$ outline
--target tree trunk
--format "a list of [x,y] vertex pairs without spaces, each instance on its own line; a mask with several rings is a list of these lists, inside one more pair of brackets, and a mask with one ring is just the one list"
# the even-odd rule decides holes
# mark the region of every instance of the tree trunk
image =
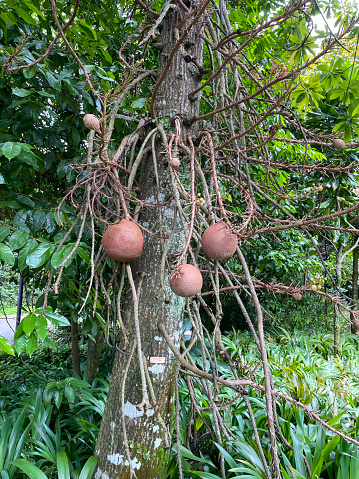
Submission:
[[71,318],[71,337],[72,357],[72,361],[73,371],[80,376],[81,372],[80,368],[79,349],[78,343],[79,341],[78,326],[76,322]]
[[104,335],[100,327],[98,327],[95,339],[95,341],[88,337],[88,350],[87,354],[86,365],[87,381],[92,385],[93,380],[97,377],[103,344],[104,342]]
[[[352,286],[352,297],[353,301],[357,302],[358,300],[358,268],[359,250],[359,246],[357,246],[353,251],[353,263]],[[353,314],[351,314],[351,329],[352,333],[357,334],[359,334],[359,320],[355,318]],[[356,305],[352,307],[356,309]]]
[[[138,479],[165,479],[171,439],[170,434],[174,409],[174,394],[177,364],[157,328],[158,322],[162,322],[174,343],[179,346],[181,331],[181,322],[185,301],[169,290],[168,279],[178,254],[184,249],[186,226],[182,224],[177,214],[174,202],[170,200],[165,206],[145,209],[138,222],[153,234],[144,233],[145,243],[142,255],[130,265],[137,290],[140,281],[138,313],[142,348],[156,400],[150,398],[151,408],[138,408],[143,398],[137,348],[131,358],[130,353],[135,336],[133,294],[127,294],[124,305],[126,327],[130,334],[128,343],[119,344],[114,363],[107,401],[96,448],[98,464],[94,479],[126,479],[132,477],[130,464]],[[154,115],[166,126],[174,115],[181,119],[181,123],[198,114],[199,98],[194,101],[188,100],[188,94],[197,87],[201,79],[196,66],[185,62],[178,50],[157,93]],[[138,191],[140,196],[146,203],[163,202],[173,194],[169,177],[167,155],[161,139],[158,135],[155,144],[156,160],[150,154],[142,160]],[[179,12],[170,8],[162,24],[159,69],[162,74],[175,41],[175,27],[181,19]],[[169,249],[164,274],[164,283],[169,295],[166,301],[162,290],[160,268],[164,247],[173,230],[176,214],[176,225]],[[187,38],[184,48],[189,48],[196,44],[191,54],[202,60],[202,42],[195,39],[199,27],[195,27]],[[182,130],[182,141],[194,132],[185,126]],[[180,172],[189,176],[189,168],[182,159]],[[150,361],[151,357],[165,358],[165,363],[157,364]],[[154,169],[155,161],[157,165],[158,186]]]

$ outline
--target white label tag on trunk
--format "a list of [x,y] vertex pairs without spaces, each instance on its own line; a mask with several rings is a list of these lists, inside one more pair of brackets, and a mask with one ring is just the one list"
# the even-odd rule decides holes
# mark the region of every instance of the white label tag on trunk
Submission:
[[150,363],[155,364],[164,364],[166,362],[166,358],[164,357],[150,357]]

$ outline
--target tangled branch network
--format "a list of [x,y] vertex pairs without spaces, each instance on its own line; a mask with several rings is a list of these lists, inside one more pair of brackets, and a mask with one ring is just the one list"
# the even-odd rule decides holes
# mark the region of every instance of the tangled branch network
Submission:
[[[312,151],[334,152],[355,147],[334,136],[306,128],[291,106],[291,94],[301,82],[303,73],[341,42],[357,22],[356,17],[335,35],[330,35],[319,52],[312,57],[286,67],[277,64],[265,71],[246,55],[252,44],[298,16],[308,17],[312,2],[306,0],[291,3],[276,15],[245,31],[233,31],[227,9],[208,0],[190,2],[174,1],[165,6],[161,12],[155,12],[145,1],[137,0],[138,6],[146,12],[148,25],[141,25],[136,32],[144,57],[127,63],[122,48],[119,54],[129,68],[121,84],[111,91],[99,92],[95,82],[66,36],[66,31],[75,17],[75,12],[63,28],[58,21],[55,0],[50,0],[59,33],[46,52],[61,38],[83,71],[90,91],[101,103],[102,116],[86,115],[85,122],[89,129],[86,163],[71,165],[78,173],[78,180],[59,206],[59,217],[63,202],[69,202],[78,209],[78,217],[57,248],[62,246],[75,226],[80,226],[78,240],[59,268],[56,278],[52,269],[46,291],[47,295],[52,285],[57,294],[65,264],[75,253],[87,228],[92,234],[91,269],[82,310],[92,294],[95,315],[98,296],[104,296],[107,310],[106,338],[115,346],[120,336],[129,342],[128,330],[132,328],[123,317],[122,310],[127,284],[132,293],[136,339],[129,350],[131,359],[136,348],[142,381],[143,399],[138,408],[147,407],[155,398],[141,348],[141,327],[138,315],[141,282],[135,284],[130,264],[111,262],[99,241],[103,228],[124,219],[136,223],[147,236],[162,236],[161,289],[157,295],[157,300],[170,301],[165,271],[171,264],[172,278],[181,279],[181,267],[188,262],[197,269],[204,279],[206,291],[187,294],[185,310],[192,324],[192,335],[188,346],[181,342],[181,351],[172,341],[163,324],[157,326],[180,364],[179,373],[185,375],[193,406],[192,415],[202,417],[194,392],[199,386],[207,396],[214,417],[215,432],[203,421],[214,440],[221,444],[232,435],[222,418],[221,406],[230,407],[240,396],[246,401],[258,450],[268,478],[281,478],[277,440],[290,447],[282,433],[277,416],[276,401],[281,399],[301,408],[313,419],[335,434],[357,445],[358,441],[332,427],[306,405],[275,388],[268,362],[263,323],[264,312],[256,292],[262,289],[300,300],[303,294],[319,295],[333,302],[338,310],[356,315],[354,303],[344,304],[313,235],[326,236],[326,231],[338,230],[358,235],[359,230],[350,226],[338,226],[337,218],[357,212],[359,204],[327,214],[320,214],[325,191],[320,185],[315,186],[318,200],[312,208],[304,201],[310,193],[298,190],[296,178],[302,175],[320,174],[324,179],[352,173],[358,167],[344,153],[329,160],[324,156],[320,163],[313,160]],[[302,285],[259,281],[252,277],[242,250],[244,245],[267,235],[279,241],[279,231],[298,229],[316,249],[334,289],[333,295]],[[220,325],[223,316],[221,295],[224,291],[233,295],[247,323],[260,353],[264,385],[256,381],[257,370],[251,378],[241,378],[238,362],[232,359],[222,342]],[[185,119],[181,112],[160,119],[155,113],[159,93],[167,80],[171,64],[178,57],[199,76],[208,75],[188,96],[189,102],[199,102],[199,115]],[[116,149],[115,120],[121,117],[121,105],[130,92],[147,80],[153,86],[149,117],[133,118],[133,132],[121,139]],[[177,16],[177,25],[173,32],[175,42],[163,68],[143,71],[147,46],[156,41],[160,27],[172,13]],[[235,244],[231,263],[207,256],[201,249],[204,230],[219,223]],[[266,395],[271,461],[269,465],[262,447],[250,403],[245,395],[250,387]],[[158,194],[151,202],[141,199],[138,189],[142,164],[147,161],[152,161]],[[157,213],[160,225],[164,208],[173,210],[173,229],[166,236],[162,230],[149,230],[138,218],[148,210]],[[168,255],[178,221],[186,236],[174,259]],[[216,352],[227,359],[232,377],[222,377],[218,371]],[[204,368],[197,367],[191,357],[191,348],[199,342]],[[229,388],[235,392],[232,400],[219,405],[218,398],[222,388]],[[243,301],[243,295],[248,295],[255,307],[256,316],[254,322]],[[192,54],[197,42],[203,42],[206,49],[203,59]],[[201,307],[213,325],[213,335],[206,329],[201,318]],[[300,159],[286,154],[288,146],[301,147]],[[166,162],[166,196],[158,170]],[[12,64],[16,59],[15,53],[6,66],[8,71],[24,67]],[[233,261],[240,265],[241,274],[234,274]],[[188,38],[195,32],[195,42],[188,47]],[[204,298],[209,295],[214,297],[211,308]],[[278,173],[285,173],[286,181],[278,181]],[[222,456],[221,473],[225,479],[224,461]],[[309,33],[298,48],[306,45]],[[309,476],[311,468],[304,457]],[[163,422],[158,408],[158,420]],[[133,43],[130,37],[126,47]]]

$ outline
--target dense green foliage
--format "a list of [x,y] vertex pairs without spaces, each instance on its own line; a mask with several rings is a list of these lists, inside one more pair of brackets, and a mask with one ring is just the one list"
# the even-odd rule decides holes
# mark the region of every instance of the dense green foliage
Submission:
[[[0,439],[4,452],[2,467],[14,479],[26,477],[27,460],[49,477],[85,478],[84,465],[92,456],[106,397],[112,352],[107,349],[101,363],[101,378],[91,386],[83,379],[72,377],[68,348],[53,354],[51,349],[41,348],[30,358],[23,354],[20,359],[0,358],[1,369],[0,386]],[[358,348],[359,338],[343,332],[340,345],[341,354],[334,358],[332,337],[321,333],[308,336],[298,331],[284,332],[268,337],[268,350],[271,368],[277,389],[296,397],[337,430],[359,436],[359,384],[356,372],[359,366]],[[224,455],[227,478],[241,477],[266,478],[253,435],[253,429],[244,400],[230,390],[221,392],[218,404],[230,403],[221,407],[223,421],[230,432],[229,439],[220,446],[210,440],[215,426],[207,397],[198,389],[196,393],[196,402],[201,409],[201,418],[193,423],[187,386],[183,377],[180,382],[181,411],[180,416],[181,451],[185,478],[189,479],[197,477],[218,479],[219,451]],[[349,445],[314,421],[301,409],[277,399],[277,410],[282,432],[293,451],[283,445],[279,451],[284,478],[323,478],[358,479],[359,457],[355,445]],[[239,362],[244,378],[251,372],[260,383],[262,373],[258,366],[259,356],[249,334],[234,332],[222,337],[232,358]],[[265,426],[266,417],[264,396],[250,389],[247,398],[251,405],[263,448],[268,456],[268,438]],[[224,360],[217,363],[224,377],[231,376],[230,369]],[[169,466],[169,476],[174,479],[179,477],[174,457]],[[199,346],[194,346],[194,356],[197,365],[201,366],[201,358]],[[308,476],[302,454],[303,453],[313,474]],[[70,472],[61,477],[62,467]],[[85,356],[83,350],[81,362],[84,366]],[[147,451],[141,450],[145,457]]]

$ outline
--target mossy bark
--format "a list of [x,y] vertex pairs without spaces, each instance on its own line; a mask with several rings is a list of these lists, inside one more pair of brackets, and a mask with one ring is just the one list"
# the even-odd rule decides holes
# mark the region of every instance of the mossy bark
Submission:
[[78,324],[71,317],[71,342],[72,360],[72,364],[73,370],[76,374],[80,375],[81,373],[80,366],[79,347],[78,343],[79,341]]
[[[138,479],[165,479],[167,462],[169,455],[164,438],[170,432],[174,408],[174,391],[177,364],[157,328],[158,321],[164,324],[173,342],[178,346],[180,341],[182,316],[186,300],[173,294],[168,285],[168,279],[176,259],[176,255],[182,251],[185,240],[186,229],[177,216],[176,226],[169,250],[164,275],[164,283],[169,295],[169,302],[165,302],[165,297],[161,287],[160,266],[165,245],[173,230],[175,210],[173,201],[167,199],[173,194],[169,178],[168,161],[160,135],[156,139],[157,180],[152,155],[147,156],[142,162],[139,183],[139,197],[147,203],[170,202],[161,207],[145,208],[137,221],[152,234],[145,234],[144,250],[139,259],[130,264],[136,285],[142,280],[139,299],[139,318],[142,347],[157,403],[148,408],[136,409],[143,398],[137,348],[129,365],[126,381],[123,386],[124,374],[135,335],[132,294],[128,293],[124,305],[124,319],[130,336],[119,344],[115,358],[107,401],[96,448],[98,463],[94,478],[99,479],[127,479],[131,476],[128,458],[126,453],[122,417],[124,417],[132,466]],[[194,65],[185,62],[180,52],[177,52],[158,92],[155,108],[156,117],[166,126],[170,126],[174,114],[183,120],[191,118],[198,113],[199,99],[190,102],[188,94],[199,85],[201,79]],[[176,41],[174,28],[181,19],[180,11],[175,12],[171,9],[164,20],[161,28],[160,73],[164,70],[171,50]],[[194,45],[193,54],[200,61],[202,57],[202,41],[196,41],[197,26],[190,35],[188,45]],[[188,159],[181,162],[181,173],[189,175]],[[154,364],[149,361],[152,356],[166,358],[164,364]],[[193,134],[190,127],[185,127],[184,135]],[[163,421],[158,418],[158,410]]]
[[95,341],[88,337],[88,349],[86,363],[86,367],[87,379],[90,384],[92,384],[93,380],[97,377],[98,373],[101,356],[102,349],[104,341],[104,335],[102,329],[98,327],[95,339]]

